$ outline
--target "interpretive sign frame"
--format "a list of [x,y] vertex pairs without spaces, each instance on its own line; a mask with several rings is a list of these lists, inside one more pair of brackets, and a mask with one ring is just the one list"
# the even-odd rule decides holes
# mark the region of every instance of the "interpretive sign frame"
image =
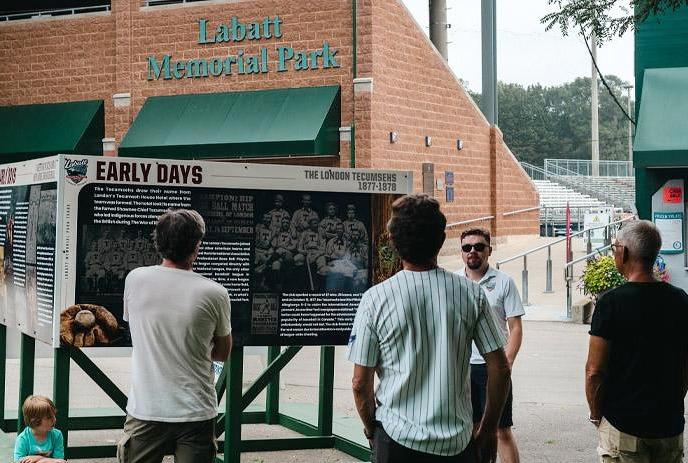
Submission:
[[[312,235],[324,236],[336,243],[342,238],[340,229],[346,227],[348,245],[365,236],[368,241],[356,248],[340,248],[340,254],[327,253],[323,264],[317,262],[322,253],[294,250],[294,256],[301,252],[308,268],[308,291],[339,294],[339,301],[347,298],[341,295],[359,293],[372,283],[380,269],[376,249],[383,234],[392,201],[400,195],[410,193],[413,185],[411,172],[378,171],[292,166],[278,166],[62,155],[39,160],[42,167],[33,172],[34,183],[56,182],[56,211],[53,215],[55,231],[53,325],[50,339],[30,331],[21,333],[19,404],[16,420],[0,416],[3,432],[20,431],[24,426],[20,410],[22,401],[34,391],[35,339],[49,343],[54,347],[53,397],[58,409],[57,426],[64,432],[66,455],[68,459],[111,457],[117,452],[114,445],[69,446],[69,431],[122,428],[127,397],[80,347],[105,346],[121,332],[112,327],[114,315],[95,301],[76,300],[79,275],[84,276],[84,242],[79,237],[87,236],[89,224],[95,228],[96,223],[85,223],[79,216],[85,209],[81,191],[91,185],[123,185],[133,189],[146,185],[143,177],[157,175],[152,187],[160,190],[156,199],[171,201],[177,199],[163,186],[171,181],[177,190],[196,188],[214,188],[252,191],[269,190],[275,202],[277,194],[292,201],[300,195],[320,198],[324,219],[315,227],[310,219]],[[223,458],[218,461],[238,463],[242,451],[337,448],[361,459],[368,458],[369,448],[332,433],[333,412],[334,344],[345,344],[349,328],[337,330],[326,327],[326,333],[312,341],[300,337],[298,345],[289,345],[289,337],[241,338],[222,370],[216,388],[220,397],[227,391],[226,411],[217,418],[218,435],[225,433]],[[279,373],[304,345],[321,345],[317,423],[309,423],[279,412]],[[113,401],[123,413],[112,416],[71,416],[69,402],[70,361],[75,362]],[[242,391],[244,345],[269,345],[269,365],[246,391]],[[278,424],[301,433],[304,437],[285,439],[241,440],[241,423]],[[65,339],[77,339],[75,333],[65,333],[65,326],[73,326],[76,311],[93,313],[95,327],[90,333],[93,344],[86,343],[86,330],[78,329],[80,342],[66,343]],[[198,207],[190,200],[185,204],[154,204],[143,211],[141,221],[152,227],[156,217],[168,207]],[[114,200],[112,211],[88,209],[88,220],[113,218],[121,204]],[[246,408],[267,387],[265,412],[246,412]],[[6,319],[0,325],[0,358],[6,358]],[[356,303],[348,299],[344,308],[336,307],[333,313],[349,311],[347,320],[352,321]],[[6,166],[0,166],[0,189],[11,176]],[[1,400],[4,395],[5,363],[0,368]],[[350,213],[348,226],[341,219],[344,208]],[[215,178],[214,183],[204,183],[203,174]],[[340,207],[339,212],[330,214],[330,203]],[[323,273],[319,287],[314,282],[318,271]],[[257,263],[255,251],[251,251],[250,266]],[[257,204],[266,204],[264,198],[251,204],[252,212]],[[335,283],[326,281],[330,274],[336,274]],[[367,219],[355,214],[368,210]],[[91,245],[97,248],[101,243],[92,239]],[[264,267],[275,269],[274,260]],[[278,218],[283,212],[271,210]],[[39,188],[33,199],[41,197]]]

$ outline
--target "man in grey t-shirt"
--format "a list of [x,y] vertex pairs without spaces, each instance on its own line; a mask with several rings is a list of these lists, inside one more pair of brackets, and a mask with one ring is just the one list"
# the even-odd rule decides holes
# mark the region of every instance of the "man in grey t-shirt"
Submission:
[[167,212],[158,219],[154,234],[155,245],[162,258],[161,265],[137,268],[127,275],[124,293],[124,319],[128,321],[132,340],[132,383],[128,400],[124,436],[118,446],[119,463],[160,463],[166,451],[173,450],[176,463],[212,463],[216,453],[214,425],[217,413],[217,398],[213,382],[212,360],[225,361],[231,349],[230,303],[227,290],[217,283],[191,270],[206,229],[203,219],[196,211],[179,209]]
[[[513,279],[504,273],[490,266],[488,260],[492,250],[489,231],[479,228],[467,229],[461,234],[462,258],[466,266],[457,273],[478,283],[483,290],[490,304],[499,329],[508,341],[504,351],[512,368],[522,342],[522,328],[521,317],[525,314],[522,303]],[[484,359],[474,343],[471,358],[471,395],[473,410],[473,419],[476,426],[480,423],[485,406],[487,373]],[[501,463],[516,463],[520,461],[516,442],[511,431],[513,425],[512,412],[513,395],[511,387],[498,428],[498,451]]]

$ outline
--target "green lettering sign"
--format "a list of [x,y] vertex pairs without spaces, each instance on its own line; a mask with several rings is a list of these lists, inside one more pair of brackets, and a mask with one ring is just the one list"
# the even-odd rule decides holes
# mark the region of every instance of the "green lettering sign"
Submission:
[[[236,54],[208,59],[173,60],[171,55],[166,54],[159,60],[154,56],[147,56],[147,80],[194,78],[238,74],[266,74],[271,70],[270,60],[275,59],[277,72],[284,72],[290,69],[297,71],[336,68],[341,67],[336,56],[338,51],[331,48],[328,42],[324,42],[322,49],[308,50],[298,50],[286,45],[276,46],[276,53],[267,47],[261,47],[258,54],[247,55],[244,50],[239,50]],[[242,22],[234,15],[228,22],[211,25],[208,19],[198,19],[198,44],[203,45],[217,43],[251,41],[275,38],[281,38],[283,34],[282,28],[283,20],[278,16],[273,17],[268,16],[259,21]]]

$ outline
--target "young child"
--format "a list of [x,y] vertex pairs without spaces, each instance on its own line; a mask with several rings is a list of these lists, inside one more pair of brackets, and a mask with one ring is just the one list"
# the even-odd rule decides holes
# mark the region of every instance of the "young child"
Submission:
[[62,432],[54,428],[56,420],[56,408],[52,401],[47,397],[31,395],[25,400],[22,409],[24,420],[27,426],[16,438],[14,453],[14,462],[19,463],[67,463],[64,459],[64,445]]

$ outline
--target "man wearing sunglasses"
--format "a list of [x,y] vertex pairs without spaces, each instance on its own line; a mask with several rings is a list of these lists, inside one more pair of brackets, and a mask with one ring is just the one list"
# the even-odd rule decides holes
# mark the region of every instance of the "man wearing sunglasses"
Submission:
[[[521,299],[512,278],[490,266],[488,260],[492,251],[489,231],[479,228],[464,230],[461,236],[462,258],[466,266],[458,273],[480,284],[491,306],[498,326],[508,341],[504,349],[510,366],[512,367],[522,342],[522,328],[521,317],[525,314]],[[471,397],[473,409],[473,420],[476,426],[480,423],[484,412],[487,394],[487,367],[483,358],[474,343],[471,358]],[[498,451],[501,463],[516,463],[520,461],[518,450],[511,428],[513,424],[512,415],[512,392],[511,387],[498,427]]]

